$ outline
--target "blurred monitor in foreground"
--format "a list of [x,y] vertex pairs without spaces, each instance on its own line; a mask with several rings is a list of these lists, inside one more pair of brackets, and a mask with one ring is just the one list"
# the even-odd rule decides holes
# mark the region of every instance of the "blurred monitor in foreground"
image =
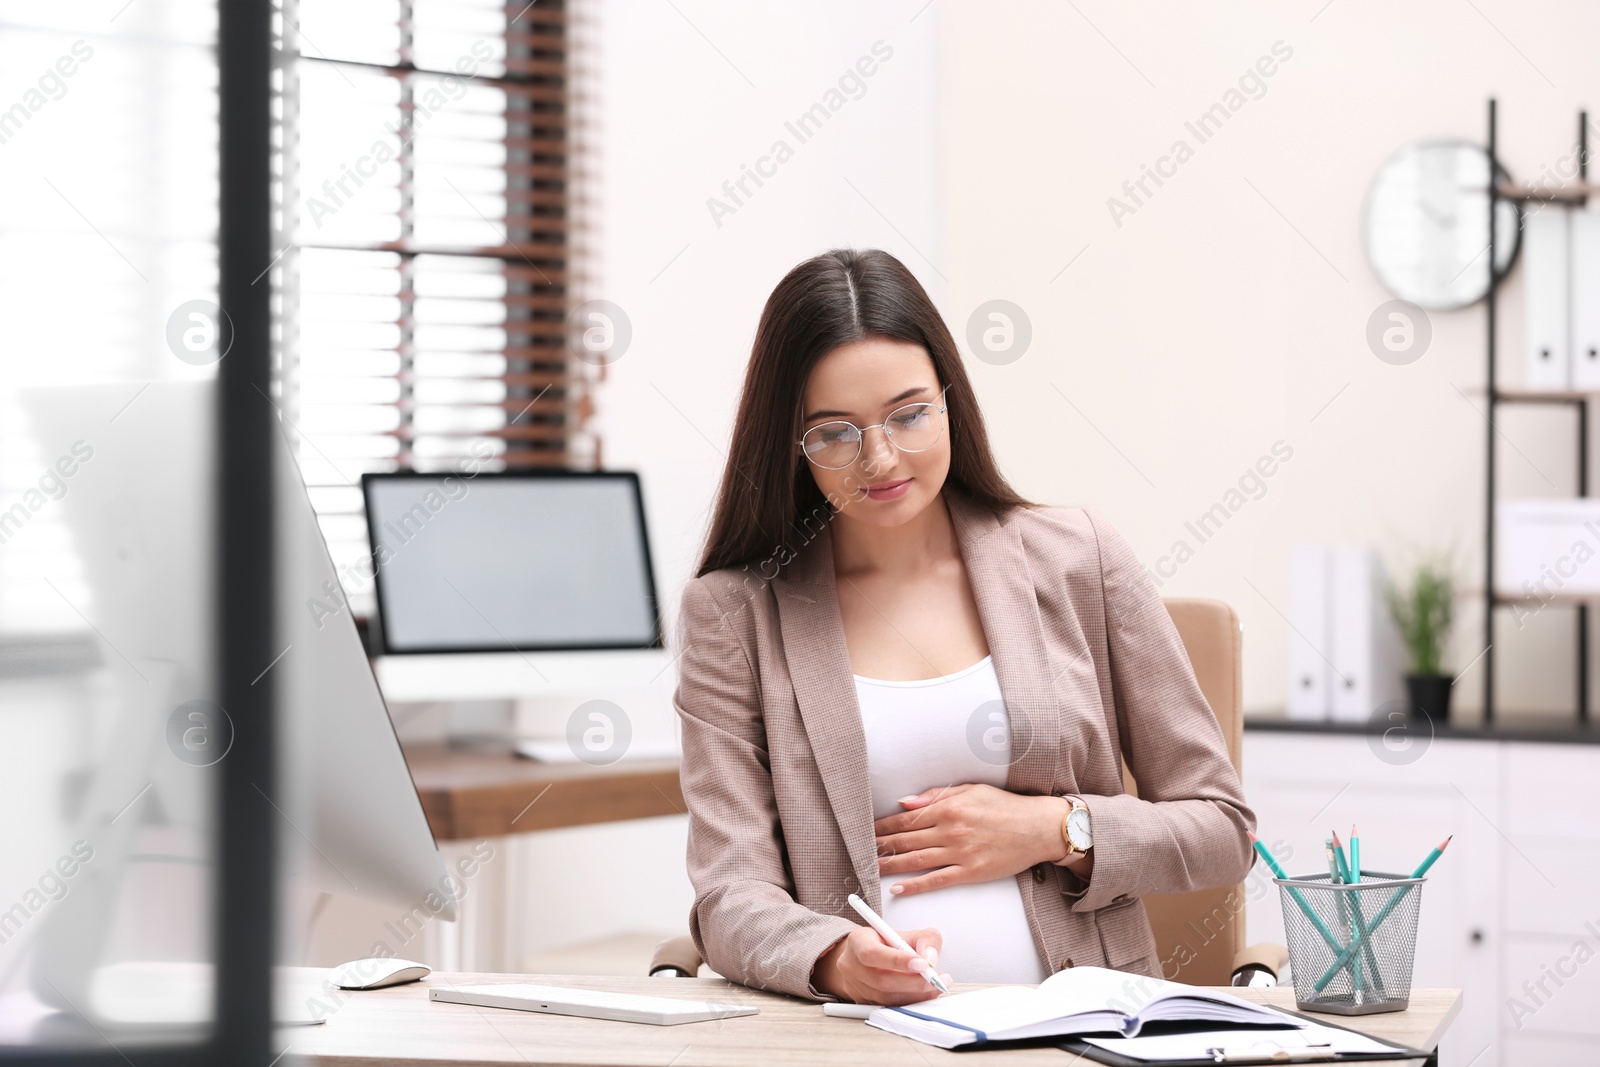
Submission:
[[[214,948],[210,916],[215,896],[217,777],[233,740],[228,711],[217,703],[212,526],[214,382],[44,387],[21,394],[41,454],[77,456],[58,508],[83,581],[78,605],[106,672],[95,757],[86,765],[73,835],[93,857],[79,863],[72,890],[28,925],[32,986],[41,1003],[59,1012],[41,1024],[70,1030],[80,1016],[109,1033],[204,1029],[212,1017]],[[349,610],[313,610],[339,581],[287,439],[275,433],[279,658],[259,666],[276,683],[280,747],[278,781],[258,783],[259,801],[279,812],[282,963],[295,963],[317,891],[397,904],[420,918],[455,919],[457,894],[436,845]],[[302,1015],[302,1003],[280,1004],[283,1019]]]

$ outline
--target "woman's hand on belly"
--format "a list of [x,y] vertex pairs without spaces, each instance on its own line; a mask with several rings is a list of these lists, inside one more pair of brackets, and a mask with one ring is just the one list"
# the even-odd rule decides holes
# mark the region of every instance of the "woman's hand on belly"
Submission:
[[1063,797],[1015,794],[991,785],[969,783],[932,788],[900,802],[907,810],[874,821],[881,876],[928,870],[925,874],[890,885],[890,893],[908,895],[955,884],[984,882],[1011,876],[1042,861],[1058,861],[1066,856],[1066,843],[1059,828],[1070,806]]

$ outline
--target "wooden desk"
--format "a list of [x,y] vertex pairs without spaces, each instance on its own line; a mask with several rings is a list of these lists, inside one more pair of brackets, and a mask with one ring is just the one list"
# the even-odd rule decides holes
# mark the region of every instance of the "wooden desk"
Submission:
[[[925,1067],[935,1061],[1069,1067],[1062,1049],[1044,1048],[954,1053],[864,1025],[863,1021],[823,1016],[821,1004],[741,987],[720,978],[671,978],[435,973],[419,983],[348,994],[321,1027],[278,1030],[277,1044],[300,1062],[324,1067],[372,1067],[376,1064],[410,1065],[636,1065],[646,1067],[742,1067],[765,1062],[843,1066],[870,1062],[875,1067]],[[428,986],[527,982],[751,1004],[761,1010],[755,1015],[666,1027],[430,1002]],[[1408,1011],[1351,1018],[1322,1017],[1414,1048],[1434,1049],[1461,1007],[1461,992],[1454,989],[1413,989]],[[1293,1008],[1293,989],[1228,989],[1241,998]],[[983,987],[974,983],[957,983],[958,992]],[[1417,1065],[1418,1059],[1373,1062]]]
[[404,752],[427,818],[437,841],[455,841],[632,819],[685,813],[676,760],[622,760],[604,767],[585,764],[549,764],[517,756],[509,749],[452,748],[442,744],[406,745]]

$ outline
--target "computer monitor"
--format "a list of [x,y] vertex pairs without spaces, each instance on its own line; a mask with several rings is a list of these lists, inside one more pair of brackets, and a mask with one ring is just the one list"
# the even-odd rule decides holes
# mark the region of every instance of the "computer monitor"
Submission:
[[[102,1024],[203,1023],[210,1016],[209,919],[214,854],[215,768],[227,751],[197,760],[174,738],[173,716],[192,701],[215,703],[213,559],[216,528],[210,520],[216,386],[211,382],[159,382],[42,388],[22,392],[22,400],[42,455],[71,454],[74,441],[92,449],[92,460],[78,464],[58,505],[88,590],[81,611],[102,645],[102,662],[116,675],[110,739],[93,770],[78,822],[97,855],[78,886],[40,921],[35,959],[41,997],[77,1005]],[[400,905],[430,918],[455,919],[457,897],[419,799],[287,438],[275,433],[280,657],[260,669],[276,674],[280,744],[278,782],[259,783],[263,802],[279,809],[285,884]],[[166,922],[198,960],[154,944],[155,971],[128,968],[153,957],[107,952],[130,941],[113,929],[118,914],[154,931]],[[156,974],[171,978],[174,958],[197,963],[200,980],[179,982],[167,1003],[149,993]],[[184,893],[150,892],[150,881],[187,869]],[[286,963],[305,932],[301,914],[284,923]]]
[[661,648],[662,638],[639,480],[634,472],[538,471],[365,474],[362,480],[373,555],[381,639],[388,654]]

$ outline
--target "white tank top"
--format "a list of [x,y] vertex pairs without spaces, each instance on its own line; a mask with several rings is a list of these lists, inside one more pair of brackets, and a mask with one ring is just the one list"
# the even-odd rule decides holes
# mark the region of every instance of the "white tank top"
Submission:
[[[978,783],[1004,788],[1011,755],[1006,710],[990,656],[954,674],[926,680],[893,681],[853,675],[866,738],[874,819],[905,811],[897,799],[939,786]],[[963,883],[901,897],[890,893],[890,885],[926,872],[904,872],[880,877],[883,917],[894,930],[936,927],[944,938],[938,965],[958,982],[1038,984],[1048,976],[1033,942],[1014,875],[981,883]]]

